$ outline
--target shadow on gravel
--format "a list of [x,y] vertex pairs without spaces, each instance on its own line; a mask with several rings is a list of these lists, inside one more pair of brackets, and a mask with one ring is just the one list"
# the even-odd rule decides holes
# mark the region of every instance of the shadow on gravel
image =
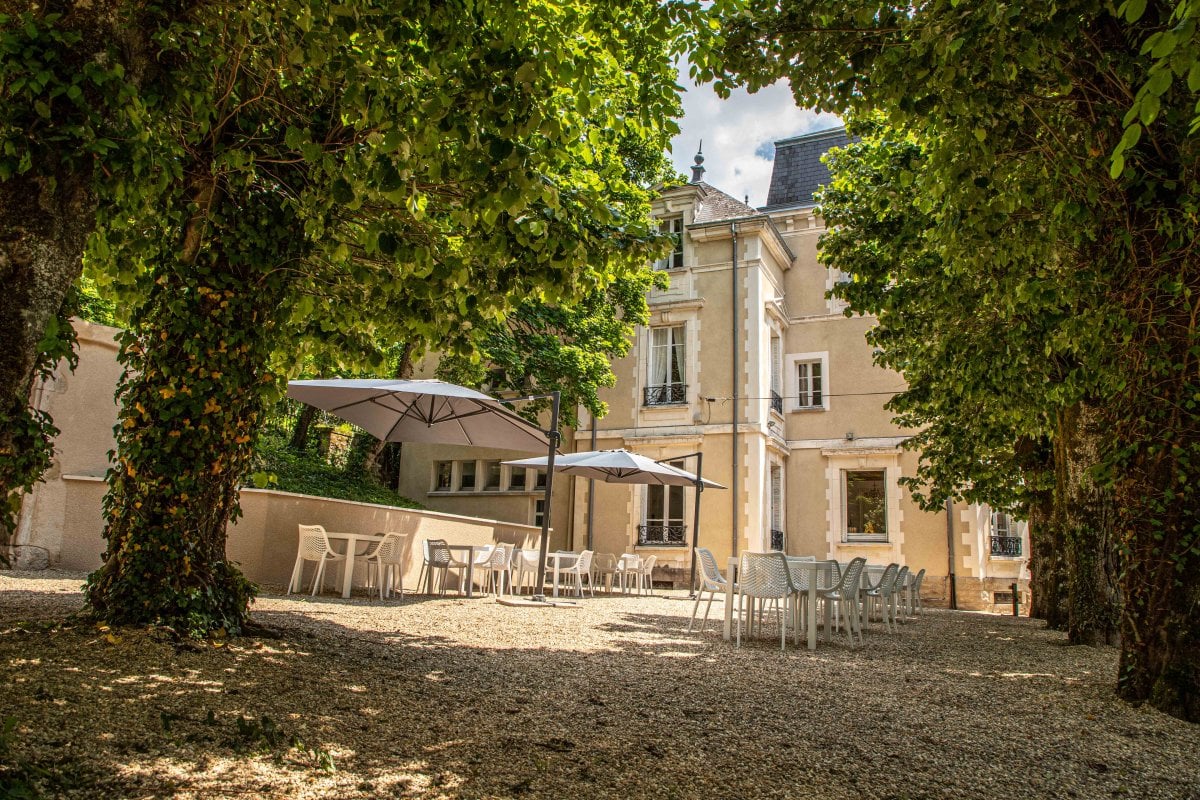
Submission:
[[[690,607],[664,603],[664,614],[631,613],[612,603],[534,619],[526,642],[500,647],[472,647],[439,630],[401,629],[398,615],[371,631],[347,627],[326,616],[342,599],[321,598],[297,609],[256,611],[254,617],[279,638],[240,638],[220,647],[179,645],[146,630],[104,633],[77,621],[23,624],[21,592],[0,592],[0,661],[7,690],[0,700],[0,715],[19,724],[5,740],[10,761],[32,769],[49,795],[72,797],[202,797],[257,796],[397,797],[852,798],[1139,796],[1192,798],[1200,771],[1200,728],[1122,705],[1111,694],[1112,653],[1063,651],[1054,635],[1026,621],[978,618],[935,611],[894,635],[870,632],[865,647],[821,646],[814,654],[764,638],[736,649],[721,639],[719,623],[702,636],[685,634]],[[582,625],[603,631],[608,649],[557,649],[545,646],[539,625]],[[25,597],[38,607],[53,597]]]

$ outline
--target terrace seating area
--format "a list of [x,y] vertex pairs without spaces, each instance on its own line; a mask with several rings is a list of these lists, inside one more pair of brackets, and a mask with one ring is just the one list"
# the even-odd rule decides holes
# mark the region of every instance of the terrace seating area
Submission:
[[[894,634],[922,614],[921,590],[926,570],[915,572],[897,563],[869,564],[861,557],[846,562],[778,552],[743,552],[739,559],[730,559],[724,572],[712,550],[695,547],[696,583],[687,633],[693,633],[704,601],[699,633],[706,629],[714,600],[725,601],[724,637],[740,647],[743,639],[771,635],[785,650],[789,636],[797,646],[805,636],[809,649],[815,649],[822,631],[826,643],[843,634],[851,647],[863,644],[866,630]],[[442,596],[451,590],[464,597],[538,595],[584,600],[601,595],[653,596],[657,556],[628,552],[620,554],[561,550],[550,552],[539,566],[539,550],[506,544],[451,544],[442,538],[420,539],[421,564],[414,592]],[[343,596],[348,596],[356,563],[366,564],[367,592],[380,598],[404,595],[405,552],[411,547],[412,535],[394,532],[367,535],[327,532],[320,526],[300,524],[298,553],[288,592],[302,589],[305,564],[314,563],[311,591],[315,596],[333,570],[325,570],[329,562],[343,569]],[[341,552],[330,542],[347,541]],[[540,565],[544,583],[537,584]],[[365,542],[366,549],[359,553],[358,543]]]

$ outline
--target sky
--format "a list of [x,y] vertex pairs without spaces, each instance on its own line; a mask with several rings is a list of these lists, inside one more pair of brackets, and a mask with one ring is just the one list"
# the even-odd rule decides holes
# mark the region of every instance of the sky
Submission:
[[738,89],[723,101],[707,86],[695,87],[683,71],[678,81],[687,90],[683,97],[684,117],[679,121],[681,130],[672,141],[672,158],[677,169],[690,180],[695,153],[702,140],[705,169],[704,181],[740,200],[749,196],[749,204],[754,207],[765,206],[774,155],[774,141],[841,125],[839,117],[797,108],[787,84],[782,81],[753,95]]

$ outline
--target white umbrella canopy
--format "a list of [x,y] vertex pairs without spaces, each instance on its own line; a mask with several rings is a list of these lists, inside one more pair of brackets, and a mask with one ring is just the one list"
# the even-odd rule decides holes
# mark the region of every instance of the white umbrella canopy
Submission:
[[[554,470],[561,473],[613,483],[640,484],[655,484],[696,486],[697,476],[679,468],[621,449],[577,452],[555,457]],[[542,457],[505,461],[505,465],[546,469],[548,457]],[[701,484],[706,488],[725,489],[723,485],[701,477]]]
[[525,452],[546,452],[550,443],[546,432],[504,407],[498,400],[475,390],[437,380],[335,379],[289,381],[287,396],[330,412],[362,428],[383,441],[470,445]]

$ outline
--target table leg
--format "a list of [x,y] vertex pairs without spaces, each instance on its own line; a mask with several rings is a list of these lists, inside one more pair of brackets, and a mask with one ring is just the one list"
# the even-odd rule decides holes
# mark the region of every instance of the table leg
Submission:
[[734,578],[737,566],[737,559],[731,557],[728,561],[728,578],[726,586],[725,609],[725,615],[723,633],[723,638],[727,641],[731,639],[732,631],[732,622],[734,602]]
[[559,562],[557,558],[554,561],[553,589],[552,596],[556,598],[559,596]]
[[466,577],[467,584],[466,587],[466,594],[467,598],[473,598],[473,580],[474,558],[474,548],[472,547],[467,550],[468,558]]
[[343,589],[342,594],[343,598],[350,598],[351,590],[356,548],[356,539],[348,536],[345,564],[343,571]]
[[818,576],[816,571],[811,571],[808,589],[807,608],[807,641],[808,649],[815,650],[817,646],[816,625],[816,616],[815,612],[817,599],[817,586]]

